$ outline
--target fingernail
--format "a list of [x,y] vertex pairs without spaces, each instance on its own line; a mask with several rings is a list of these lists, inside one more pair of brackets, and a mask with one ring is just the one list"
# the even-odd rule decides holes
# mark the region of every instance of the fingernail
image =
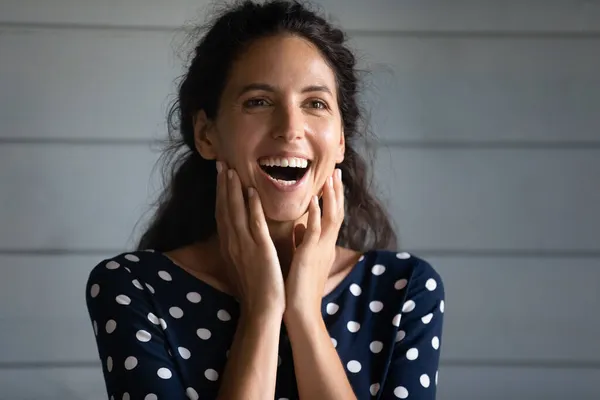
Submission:
[[227,175],[230,180],[233,176],[233,170],[229,169],[227,172]]
[[341,169],[337,168],[339,169],[336,169],[336,175],[339,181],[343,180],[342,179],[342,173]]
[[313,201],[315,205],[318,205],[318,198],[315,194],[315,196],[313,196]]
[[248,195],[249,197],[253,197],[255,193],[255,192],[254,188],[250,187],[248,189]]
[[328,177],[327,180],[327,184],[331,187],[333,184],[333,179],[332,177]]
[[221,173],[223,168],[222,163],[220,161],[216,161],[216,168],[218,173]]

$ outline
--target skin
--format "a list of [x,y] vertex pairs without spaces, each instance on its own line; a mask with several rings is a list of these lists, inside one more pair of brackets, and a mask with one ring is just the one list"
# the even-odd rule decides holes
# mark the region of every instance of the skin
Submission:
[[[207,242],[176,250],[168,254],[178,265],[221,290],[234,295],[241,301],[241,316],[222,381],[220,399],[261,399],[274,397],[280,323],[285,323],[290,337],[300,398],[339,399],[356,398],[324,324],[320,310],[322,297],[329,292],[347,275],[359,256],[356,252],[335,246],[335,242],[344,216],[344,201],[341,172],[334,167],[343,160],[345,145],[334,74],[317,48],[307,41],[295,36],[281,35],[257,40],[235,62],[220,101],[218,117],[210,121],[201,110],[195,118],[195,139],[197,149],[204,158],[218,160],[217,213],[218,235]],[[257,159],[284,151],[297,152],[312,160],[304,185],[291,192],[280,191],[263,177]],[[322,196],[323,210],[319,206],[317,196]]]

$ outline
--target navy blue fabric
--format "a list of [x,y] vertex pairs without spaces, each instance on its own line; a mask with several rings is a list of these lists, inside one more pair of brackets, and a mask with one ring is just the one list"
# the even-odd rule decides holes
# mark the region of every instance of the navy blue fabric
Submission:
[[[239,317],[239,304],[235,298],[194,277],[176,265],[165,255],[151,251],[136,251],[102,261],[91,271],[86,289],[87,306],[95,334],[108,394],[111,399],[215,399]],[[322,314],[331,338],[358,399],[435,399],[442,332],[444,305],[444,288],[441,278],[427,262],[411,254],[374,250],[364,253],[347,277],[322,301]],[[282,323],[275,399],[298,399],[294,370],[291,345]]]

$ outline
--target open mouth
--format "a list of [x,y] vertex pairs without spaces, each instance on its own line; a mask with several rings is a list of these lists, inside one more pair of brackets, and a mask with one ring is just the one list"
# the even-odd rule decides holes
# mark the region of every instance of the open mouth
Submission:
[[292,185],[299,181],[304,177],[311,165],[311,161],[303,159],[267,159],[259,161],[260,168],[272,179],[283,184]]

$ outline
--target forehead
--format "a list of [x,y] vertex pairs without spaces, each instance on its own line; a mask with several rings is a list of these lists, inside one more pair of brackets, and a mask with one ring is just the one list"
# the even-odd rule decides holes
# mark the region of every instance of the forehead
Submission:
[[335,77],[334,73],[317,47],[310,42],[297,36],[287,35],[280,35],[258,39],[250,44],[246,50],[236,59],[232,66],[228,82],[230,86],[237,87],[255,82],[266,83],[282,88],[299,88],[308,85],[325,85],[335,92]]

